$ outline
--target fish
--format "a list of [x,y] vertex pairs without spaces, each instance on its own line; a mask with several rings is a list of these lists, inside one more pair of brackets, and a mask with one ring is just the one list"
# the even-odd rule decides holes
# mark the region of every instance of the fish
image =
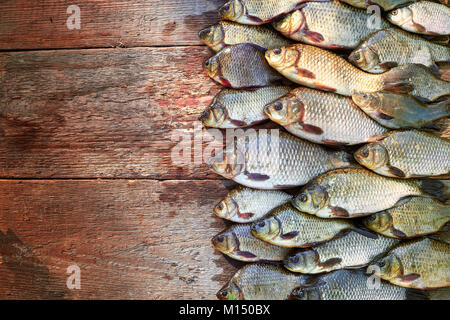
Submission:
[[450,207],[435,199],[424,197],[408,197],[400,200],[393,208],[381,211],[367,217],[363,221],[364,225],[370,229],[385,236],[402,239],[416,237],[434,233],[439,231],[444,225],[450,221]]
[[352,230],[360,233],[368,237],[376,238],[377,235],[368,230],[355,226],[351,221],[345,219],[323,219],[297,210],[290,204],[286,204],[272,210],[269,214],[262,219],[252,223],[251,231],[254,236],[271,244],[282,247],[294,248],[308,248],[339,237],[345,235]]
[[257,26],[243,25],[238,23],[227,21],[221,21],[200,31],[198,35],[201,41],[211,48],[213,50],[217,52],[228,46],[244,43],[251,43],[266,49],[285,45],[289,45],[292,41],[285,38],[270,27],[264,26]]
[[336,94],[307,88],[303,87],[299,87],[282,97],[267,105],[264,110],[271,120],[281,125],[288,131],[294,135],[312,142],[332,146],[351,145],[374,141],[382,137],[388,130],[369,117],[353,102],[351,98]]
[[280,83],[283,78],[274,70],[268,65],[264,58],[264,49],[256,45],[248,43],[243,43],[224,48],[215,55],[206,60],[204,64],[204,69],[207,75],[217,82],[227,87],[238,89],[247,89],[267,86]]
[[214,213],[219,217],[238,223],[246,223],[255,221],[260,219],[273,209],[289,201],[292,197],[291,195],[280,190],[261,190],[238,186],[238,187],[229,192],[225,198],[218,203],[214,209]]
[[297,300],[429,300],[428,293],[420,290],[404,288],[393,285],[385,281],[374,281],[362,270],[347,270],[343,269],[320,275],[308,276],[310,278],[303,281],[300,286],[296,288],[292,291],[290,299]]
[[338,168],[355,166],[355,162],[350,153],[340,150],[328,150],[319,145],[300,139],[278,129],[269,130],[265,129],[249,129],[242,130],[242,134],[237,137],[234,144],[230,144],[223,150],[207,160],[207,165],[216,173],[226,178],[248,187],[260,189],[284,189],[302,185],[321,173]]
[[266,121],[268,118],[264,111],[264,106],[269,103],[289,92],[291,88],[287,86],[269,86],[256,89],[251,91],[225,88],[216,95],[211,103],[202,114],[199,119],[205,126],[219,128],[238,128],[251,126]]
[[341,169],[333,170],[321,175],[313,180],[299,192],[297,196],[293,198],[292,203],[298,210],[324,218],[350,218],[368,215],[391,208],[402,198],[408,196],[420,195],[442,199],[448,196],[445,184],[439,180],[427,179],[423,180],[413,179],[406,179],[392,178],[381,176],[365,169],[355,168]]
[[387,18],[391,23],[400,27],[405,30],[410,32],[428,35],[446,35],[450,34],[450,8],[446,5],[428,1],[417,1],[391,11],[387,14]]
[[386,134],[384,138],[360,147],[354,154],[356,161],[363,166],[381,175],[399,178],[410,178],[440,176],[444,178],[448,178],[450,173],[450,140],[444,139],[430,133],[414,130],[406,131],[392,131]]
[[393,129],[404,129],[413,128],[418,129],[426,127],[434,128],[433,122],[439,119],[450,116],[450,99],[444,99],[438,102],[427,104],[409,95],[396,94],[385,92],[379,92],[377,93],[363,93],[352,95],[353,102],[370,117],[385,127]]
[[301,44],[296,44],[291,46],[285,46],[278,48],[267,50],[265,54],[266,59],[270,65],[288,79],[296,83],[312,88],[348,96],[358,93],[374,93],[382,91],[410,94],[421,99],[431,101],[448,94],[450,90],[450,83],[440,79],[425,67],[417,64],[408,64],[396,67],[382,74],[373,74],[362,71],[351,64],[341,57],[332,52],[313,46]]
[[398,28],[387,28],[373,33],[361,42],[349,56],[349,61],[362,70],[373,73],[382,73],[396,66],[412,63],[421,64],[427,67],[435,66],[435,62],[445,61],[446,62],[450,61],[450,48],[446,46],[437,44],[426,40],[417,35],[409,33]]
[[[221,7],[219,9],[219,16],[223,19],[237,22],[242,24],[255,25],[259,25],[267,23],[300,7],[306,0],[268,0],[264,1],[256,0],[232,0],[227,2]],[[318,0],[321,1],[325,0]]]
[[287,255],[289,251],[289,248],[284,248],[272,245],[253,236],[250,229],[251,225],[249,224],[238,224],[233,226],[213,237],[212,241],[213,247],[217,250],[236,260],[247,262],[274,261],[282,261]]
[[412,240],[402,243],[392,249],[383,257],[374,263],[374,274],[398,286],[419,289],[428,289],[446,287],[450,286],[450,247],[448,244],[428,238]]
[[376,30],[388,28],[389,24],[381,17],[378,24],[371,25],[367,24],[371,14],[363,10],[358,9],[336,0],[326,2],[307,2],[299,9],[286,15],[280,19],[272,23],[275,29],[282,33],[285,36],[294,40],[321,47],[331,49],[352,49],[358,46],[361,40],[365,38]]
[[442,230],[436,233],[429,236],[429,237],[434,239],[445,243],[450,245],[450,227],[449,229],[447,224]]
[[291,273],[281,266],[271,264],[253,263],[245,266],[238,270],[224,287],[219,290],[216,295],[218,299],[223,300],[285,300],[289,298],[292,291],[302,283],[305,276],[297,274]]
[[366,266],[377,257],[399,242],[399,240],[378,235],[375,240],[355,232],[351,232],[347,235],[308,249],[301,249],[289,254],[284,261],[284,265],[288,270],[305,274],[314,274],[347,268],[356,268]]
[[373,5],[377,5],[381,7],[385,11],[391,10],[399,6],[412,2],[416,1],[418,0],[369,0],[371,1],[363,0],[340,0],[355,7],[360,8],[367,8]]

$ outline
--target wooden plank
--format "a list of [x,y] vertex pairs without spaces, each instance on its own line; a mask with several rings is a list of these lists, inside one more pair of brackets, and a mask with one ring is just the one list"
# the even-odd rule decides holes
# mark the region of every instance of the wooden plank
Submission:
[[[193,145],[194,122],[220,88],[202,72],[201,63],[212,53],[205,47],[191,47],[112,49],[39,51],[0,53],[0,178],[127,178],[183,179],[218,178],[201,163],[201,157],[186,159],[185,164],[175,165],[171,158],[171,150],[181,140],[172,134],[181,129],[193,139],[185,145]],[[201,128],[195,132],[201,133]]]
[[[55,48],[160,46],[177,45],[192,45],[199,44],[197,34],[200,29],[212,23],[218,21],[217,8],[225,2],[221,0],[191,0],[187,1],[169,0],[85,0],[81,1],[65,0],[12,0],[0,2],[0,49],[32,49]],[[78,5],[80,12],[80,29],[68,29],[67,22],[74,12],[67,13],[68,7],[72,5]]]
[[[231,264],[223,255],[214,251],[210,243],[211,237],[225,228],[225,223],[212,214],[212,207],[228,192],[223,181],[153,181],[149,180],[129,181],[125,180],[91,181],[9,181],[1,180],[0,188],[0,299],[94,299],[215,299],[215,294],[242,263]],[[66,287],[67,267],[77,265],[81,272],[81,290],[70,290]]]

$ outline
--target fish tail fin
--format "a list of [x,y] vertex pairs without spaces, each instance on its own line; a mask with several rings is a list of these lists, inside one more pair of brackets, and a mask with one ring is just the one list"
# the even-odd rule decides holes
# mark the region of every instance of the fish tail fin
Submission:
[[369,229],[361,223],[356,223],[352,228],[353,231],[358,233],[368,238],[374,239],[378,239],[378,234],[373,231]]
[[450,82],[450,62],[443,62],[441,63],[437,63],[437,72],[439,76],[442,80]]
[[419,180],[419,188],[423,195],[434,197],[444,202],[448,200],[450,196],[449,185],[450,187],[450,180],[440,180],[426,179],[422,179],[424,180]]
[[384,83],[382,91],[390,92],[397,94],[410,94],[414,90],[414,86],[412,84],[409,79],[411,77],[411,73],[403,68],[394,68],[383,74]]
[[436,136],[446,139],[450,139],[450,120],[447,116],[446,118],[441,118],[437,120],[436,120],[425,127],[425,128],[429,128],[433,130],[429,132]]
[[407,288],[405,293],[406,297],[405,300],[429,300],[430,298],[429,292],[425,290],[423,290]]
[[352,154],[348,152],[343,150],[338,150],[340,151],[332,151],[330,159],[329,164],[330,169],[345,168],[351,168],[360,167],[359,165],[354,158]]

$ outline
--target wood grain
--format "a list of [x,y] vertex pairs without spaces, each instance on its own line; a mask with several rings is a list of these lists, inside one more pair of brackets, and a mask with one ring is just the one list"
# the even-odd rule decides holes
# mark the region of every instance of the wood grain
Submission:
[[[212,215],[212,207],[228,192],[223,181],[130,181],[125,180],[103,181],[8,181],[2,180],[0,186],[0,299],[18,298],[29,299],[215,299],[215,294],[241,264],[230,264],[223,255],[214,251],[210,244],[211,237],[225,228],[225,223]],[[81,290],[70,290],[66,288],[67,268],[71,265],[78,265],[81,271]]]
[[[0,1],[0,49],[37,49],[62,48],[107,47],[165,46],[176,45],[192,45],[199,44],[197,33],[201,28],[218,21],[217,8],[225,2],[221,0],[193,0],[189,1],[169,0],[85,0],[81,1],[67,0],[17,0],[13,1]],[[81,29],[68,30],[66,22],[71,15],[67,13],[67,8],[71,5],[78,5],[80,9]]]
[[[132,178],[177,179],[218,178],[201,161],[202,156],[194,158],[194,122],[219,90],[218,86],[204,74],[201,64],[211,54],[207,47],[192,47],[70,50],[0,53],[0,174],[1,178]],[[181,139],[174,135],[179,130],[190,137],[191,141],[185,142],[193,148],[184,164],[173,164],[171,152]],[[195,131],[201,135],[201,127]]]

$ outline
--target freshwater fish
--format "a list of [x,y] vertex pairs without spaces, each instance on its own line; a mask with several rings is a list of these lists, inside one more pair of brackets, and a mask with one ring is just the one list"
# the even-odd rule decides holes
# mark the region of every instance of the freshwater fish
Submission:
[[279,31],[285,36],[295,40],[325,48],[334,49],[351,49],[357,47],[360,41],[375,31],[389,27],[389,24],[381,18],[380,24],[374,26],[369,26],[367,21],[372,15],[365,11],[353,7],[336,0],[326,2],[311,2],[305,3],[303,7],[286,15],[273,23],[274,28]]
[[446,287],[450,286],[450,245],[428,238],[409,241],[402,243],[392,249],[386,256],[375,262],[376,267],[373,272],[381,278],[399,286],[410,288],[422,289],[426,289]]
[[421,64],[428,67],[435,66],[435,62],[444,61],[450,61],[450,48],[446,46],[441,45],[428,41],[417,35],[412,34],[397,28],[389,28],[374,32],[361,42],[359,46],[350,54],[349,61],[356,66],[365,71],[373,73],[381,73],[394,67],[410,63]]
[[442,199],[447,196],[445,184],[438,180],[425,180],[390,178],[379,175],[365,169],[351,168],[330,171],[314,179],[300,191],[298,195],[292,200],[292,204],[299,210],[319,217],[326,218],[338,217],[345,218],[362,216],[391,208],[403,197],[415,195],[434,196]]
[[236,138],[235,144],[227,147],[223,151],[208,159],[207,164],[212,170],[226,178],[248,187],[260,189],[278,189],[289,188],[305,184],[310,180],[320,174],[333,169],[346,167],[355,166],[350,154],[344,151],[334,151],[325,149],[319,145],[308,142],[276,129],[269,131],[265,129],[248,129]]
[[393,131],[386,134],[385,137],[375,142],[370,143],[363,146],[356,151],[354,155],[356,160],[363,166],[381,175],[392,177],[406,178],[421,177],[441,176],[445,178],[449,176],[450,172],[450,140],[444,139],[436,136],[430,133],[413,130],[408,131]]
[[261,218],[273,209],[289,201],[292,197],[291,195],[279,190],[261,190],[238,186],[238,187],[229,192],[225,198],[216,205],[214,212],[217,216],[234,222],[241,223],[252,222],[260,219]]
[[205,126],[220,128],[235,128],[251,126],[262,122],[268,119],[264,111],[264,106],[269,103],[289,92],[291,88],[286,86],[270,86],[256,89],[252,91],[232,89],[224,89],[218,93],[208,107],[199,118]]
[[372,5],[377,5],[381,7],[385,11],[387,11],[397,7],[404,4],[416,1],[418,0],[369,0],[371,1],[363,0],[342,0],[342,1],[351,5],[358,8],[367,8]]
[[399,240],[378,235],[375,240],[355,232],[350,232],[349,234],[309,249],[305,250],[299,250],[290,254],[285,260],[284,264],[287,269],[294,272],[300,272],[304,274],[313,274],[332,271],[337,269],[362,267],[368,264],[377,257],[399,242]]
[[364,218],[364,224],[371,230],[389,237],[400,238],[410,238],[434,233],[439,231],[446,223],[450,221],[450,207],[435,199],[424,197],[408,197],[399,201],[395,207],[379,212]]
[[300,87],[293,90],[288,94],[267,105],[264,109],[271,120],[281,125],[289,132],[301,138],[317,143],[335,146],[340,145],[350,145],[363,143],[377,140],[388,130],[369,117],[349,98],[344,96],[303,87]]
[[272,85],[280,82],[283,78],[274,70],[268,65],[264,58],[264,49],[256,45],[248,43],[244,43],[227,47],[222,50],[207,60],[203,66],[207,75],[217,82],[227,87],[238,89],[254,88]]
[[285,45],[289,45],[291,41],[285,38],[271,28],[264,26],[250,26],[228,21],[221,21],[213,25],[200,31],[198,35],[201,41],[217,52],[228,46],[243,43],[252,43],[266,49]]

